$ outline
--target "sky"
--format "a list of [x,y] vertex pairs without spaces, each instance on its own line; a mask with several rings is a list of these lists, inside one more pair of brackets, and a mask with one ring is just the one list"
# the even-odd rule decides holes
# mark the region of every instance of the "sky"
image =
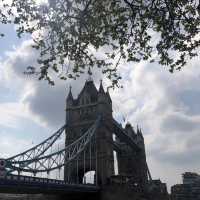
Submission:
[[[122,88],[109,91],[113,102],[113,115],[119,122],[123,122],[123,117],[135,127],[139,125],[142,129],[144,135],[146,147],[147,160],[153,179],[159,179],[167,183],[168,187],[181,182],[181,174],[187,171],[200,173],[200,157],[198,156],[200,151],[200,107],[199,103],[200,97],[200,56],[191,61],[179,72],[173,74],[169,73],[167,69],[155,63],[142,62],[138,64],[130,63],[124,63],[119,70],[122,76]],[[75,81],[61,81],[56,78],[56,86],[49,86],[46,81],[38,81],[36,77],[28,77],[23,74],[26,67],[36,62],[38,52],[37,52],[30,47],[31,41],[28,36],[21,39],[17,38],[13,27],[0,25],[0,30],[6,34],[6,38],[0,38],[0,114],[0,157],[5,158],[19,153],[33,145],[38,143],[55,132],[59,128],[64,124],[65,118],[65,100],[71,84],[72,86],[72,91],[75,98],[82,88],[86,79],[86,75]],[[97,88],[101,78],[105,86],[108,83],[100,73],[95,73],[93,78]]]

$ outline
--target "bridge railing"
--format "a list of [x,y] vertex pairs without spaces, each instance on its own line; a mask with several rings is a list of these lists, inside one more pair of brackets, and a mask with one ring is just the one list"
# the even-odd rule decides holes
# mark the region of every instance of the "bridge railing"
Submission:
[[95,184],[80,183],[82,184],[68,182],[63,180],[52,179],[36,177],[29,176],[17,175],[10,174],[5,176],[3,177],[5,178],[0,178],[0,185],[7,183],[15,182],[15,183],[19,182],[17,183],[33,183],[48,184],[65,185],[86,185],[90,186],[94,185],[95,187]]

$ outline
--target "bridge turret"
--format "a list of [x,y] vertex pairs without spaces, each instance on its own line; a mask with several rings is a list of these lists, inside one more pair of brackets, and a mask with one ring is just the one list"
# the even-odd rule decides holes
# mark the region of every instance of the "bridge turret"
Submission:
[[131,124],[128,122],[125,127],[125,130],[128,135],[132,138],[134,139],[136,136],[136,134]]
[[102,82],[101,80],[99,89],[98,94],[98,110],[99,114],[101,114],[103,116],[112,117],[112,103],[109,93],[104,91],[103,84],[102,86]]
[[67,107],[71,107],[73,104],[73,100],[74,102],[73,96],[71,90],[71,85],[69,91],[66,101],[66,103]]
[[102,84],[102,80],[101,80],[99,89],[98,94],[98,102],[101,103],[108,103],[107,101],[107,99],[108,101],[107,96],[105,92]]
[[105,92],[102,84],[102,80],[100,80],[100,82],[99,93],[104,94],[105,94]]
[[145,148],[144,145],[145,147],[144,142],[144,138],[142,133],[141,128],[140,129],[137,125],[137,130],[136,141],[139,146],[144,149]]
[[71,109],[74,103],[73,95],[72,94],[71,89],[71,85],[69,91],[66,101],[66,123],[69,124],[71,119]]
[[97,101],[98,92],[96,88],[92,79],[88,79],[88,81],[87,79],[83,88],[78,96],[77,101],[77,105],[82,106],[87,106],[92,103],[96,103]]
[[112,107],[112,102],[108,89],[106,93],[108,101]]

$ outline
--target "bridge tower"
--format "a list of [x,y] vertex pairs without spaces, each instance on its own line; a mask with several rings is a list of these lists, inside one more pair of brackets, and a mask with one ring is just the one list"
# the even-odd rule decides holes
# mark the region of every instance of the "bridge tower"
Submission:
[[[68,124],[66,131],[66,140],[65,142],[66,146],[73,142],[83,135],[87,130],[96,120],[100,116],[103,118],[100,126],[96,132],[95,138],[92,142],[92,149],[87,151],[69,165],[65,166],[65,180],[77,183],[77,173],[79,178],[79,182],[81,184],[84,173],[88,171],[95,170],[98,184],[104,185],[114,177],[114,169],[115,165],[113,152],[115,151],[117,155],[118,171],[120,176],[129,177],[137,185],[145,186],[148,180],[148,169],[146,159],[144,140],[141,129],[134,130],[130,123],[127,123],[124,128],[114,120],[112,113],[112,101],[108,92],[105,92],[101,81],[99,89],[96,88],[92,80],[87,80],[83,88],[77,98],[73,98],[71,87],[67,97],[66,104],[66,124]],[[113,134],[117,135],[114,141],[113,139]],[[92,157],[92,161],[90,161],[91,152],[93,153]],[[85,164],[83,158],[87,158]],[[79,170],[77,171],[77,165]]]
[[[66,129],[66,139],[65,144],[66,146],[73,142],[84,134],[97,119],[101,115],[103,123],[107,126],[100,126],[97,131],[93,140],[90,145],[90,150],[89,148],[84,152],[80,156],[65,167],[65,173],[64,177],[66,181],[77,183],[77,173],[78,175],[78,181],[80,184],[83,180],[84,173],[91,171],[95,171],[95,176],[97,180],[98,184],[106,184],[108,180],[114,173],[114,164],[113,149],[111,144],[110,146],[110,141],[112,141],[112,136],[113,132],[112,129],[112,102],[109,93],[105,91],[101,82],[99,89],[96,88],[93,81],[90,79],[85,82],[85,84],[83,88],[76,99],[73,97],[71,87],[66,100],[66,124],[68,125]],[[76,170],[78,165],[78,171]]]

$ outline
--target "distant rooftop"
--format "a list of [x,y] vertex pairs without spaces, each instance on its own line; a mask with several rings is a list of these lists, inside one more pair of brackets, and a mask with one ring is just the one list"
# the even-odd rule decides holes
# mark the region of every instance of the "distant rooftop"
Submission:
[[200,182],[200,175],[196,173],[192,172],[184,172],[186,173],[182,174],[183,182],[183,184],[192,184],[198,182]]

